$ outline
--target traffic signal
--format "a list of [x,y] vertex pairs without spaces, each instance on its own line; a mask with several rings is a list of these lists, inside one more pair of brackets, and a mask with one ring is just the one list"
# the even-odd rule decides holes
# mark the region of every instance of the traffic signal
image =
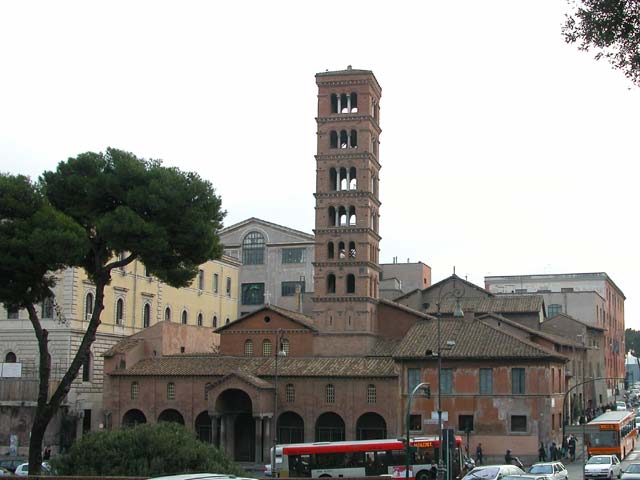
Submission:
[[423,395],[422,393],[423,398],[431,398],[431,389],[430,385],[425,385],[427,386],[423,386],[422,389]]

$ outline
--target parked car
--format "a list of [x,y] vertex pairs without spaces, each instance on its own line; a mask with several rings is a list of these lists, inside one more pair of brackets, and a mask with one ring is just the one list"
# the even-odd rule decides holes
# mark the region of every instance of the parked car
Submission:
[[234,475],[228,474],[200,473],[193,473],[189,474],[181,474],[151,478],[150,480],[258,480],[253,478],[238,477]]
[[3,476],[13,476],[13,472],[12,472],[6,468],[0,467],[0,477]]
[[555,462],[542,462],[534,464],[527,470],[528,473],[535,474],[545,474],[550,476],[554,480],[568,480],[568,472],[566,468],[562,462]]
[[622,471],[621,480],[640,480],[640,463],[631,463]]
[[614,478],[621,478],[621,465],[619,459],[614,455],[594,455],[586,462],[584,469],[584,478],[606,478],[611,480]]
[[19,458],[14,457],[10,458],[0,458],[0,467],[4,468],[8,470],[12,473],[16,471],[15,470],[18,466],[26,461],[26,458]]
[[496,480],[508,475],[522,475],[526,473],[520,468],[514,465],[487,465],[485,466],[479,466],[474,468],[463,477],[463,480]]
[[[29,476],[28,467],[28,463],[21,463],[15,470],[14,475],[19,476]],[[52,475],[53,471],[51,467],[46,461],[41,464],[41,475]]]
[[523,474],[521,475],[509,475],[502,477],[502,480],[552,480],[551,476],[543,474]]

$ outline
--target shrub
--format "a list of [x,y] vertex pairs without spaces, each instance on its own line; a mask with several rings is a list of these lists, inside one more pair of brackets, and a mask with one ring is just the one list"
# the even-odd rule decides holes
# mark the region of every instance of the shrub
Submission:
[[59,475],[108,476],[134,476],[147,477],[195,472],[222,473],[240,475],[247,475],[218,449],[197,439],[195,435],[183,426],[172,422],[161,422],[156,424],[146,424],[133,427],[85,434],[75,442],[68,452],[55,458],[51,462]]

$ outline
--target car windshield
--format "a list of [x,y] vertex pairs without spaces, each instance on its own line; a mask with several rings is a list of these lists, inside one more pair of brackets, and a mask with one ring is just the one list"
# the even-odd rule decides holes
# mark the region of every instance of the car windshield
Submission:
[[640,473],[640,464],[636,463],[637,464],[631,464],[626,468],[625,473]]
[[610,464],[611,462],[610,458],[608,457],[595,456],[590,458],[587,462],[587,464]]
[[529,469],[529,473],[536,474],[540,474],[553,473],[553,467],[550,465],[534,465]]
[[479,468],[475,468],[468,473],[464,478],[464,480],[471,480],[479,478],[485,479],[489,479],[494,478],[497,476],[499,469],[498,467],[487,467],[485,468],[481,467]]

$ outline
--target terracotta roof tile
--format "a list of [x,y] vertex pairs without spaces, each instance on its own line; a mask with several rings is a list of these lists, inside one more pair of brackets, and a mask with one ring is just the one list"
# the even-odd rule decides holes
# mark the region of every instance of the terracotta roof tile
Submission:
[[117,354],[126,352],[138,345],[144,342],[144,340],[139,338],[131,337],[126,337],[110,348],[110,349],[103,353],[103,357],[111,357]]
[[[144,359],[126,370],[114,371],[112,375],[125,376],[222,376],[232,373],[236,373],[258,377],[272,377],[275,370],[274,357],[238,357],[211,355],[201,356],[176,356]],[[397,375],[392,357],[284,357],[278,359],[278,376],[299,377],[393,377]]]
[[[556,358],[564,360],[565,357],[531,342],[509,334],[479,320],[473,320],[442,318],[441,323],[442,358],[469,359],[547,359]],[[426,351],[437,352],[437,320],[419,320],[407,334],[394,354],[394,358],[424,358]],[[449,339],[456,343],[451,349],[446,348],[446,343]]]
[[[460,298],[460,304],[463,310],[471,310],[477,313],[519,313],[538,312],[542,309],[543,301],[543,297],[539,295],[515,295],[513,296],[503,296],[487,298],[473,297]],[[449,297],[442,301],[440,311],[445,314],[454,312],[456,302],[455,298]],[[432,302],[426,311],[429,314],[435,314],[437,310],[436,302]]]

